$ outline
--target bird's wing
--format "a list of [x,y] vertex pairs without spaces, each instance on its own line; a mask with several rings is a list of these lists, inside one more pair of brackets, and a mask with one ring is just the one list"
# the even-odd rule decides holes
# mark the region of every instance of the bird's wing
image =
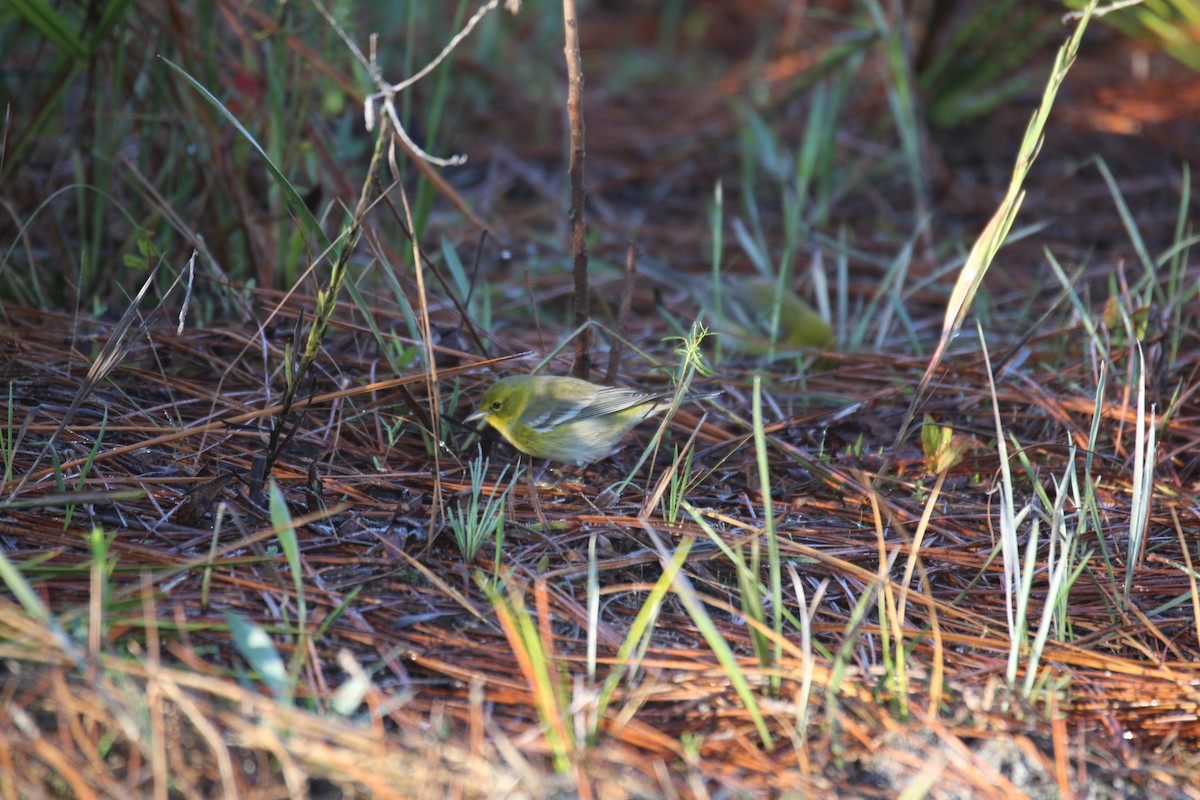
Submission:
[[669,394],[649,394],[626,388],[614,387],[603,387],[596,391],[590,402],[580,404],[570,418],[561,420],[563,422],[576,422],[622,412],[639,405],[650,404],[669,396]]

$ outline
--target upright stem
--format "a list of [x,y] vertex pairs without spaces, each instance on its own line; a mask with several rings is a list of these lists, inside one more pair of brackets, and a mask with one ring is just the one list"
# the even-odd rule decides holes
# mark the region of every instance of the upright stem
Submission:
[[589,320],[588,260],[586,248],[586,226],[584,212],[586,192],[584,176],[584,126],[582,110],[582,94],[583,78],[578,36],[577,14],[574,0],[564,0],[565,45],[564,49],[568,74],[568,110],[571,146],[568,172],[571,186],[571,203],[568,216],[571,224],[575,294],[575,327],[579,332],[576,338],[576,354],[572,372],[575,377],[587,379],[590,371],[590,348],[592,337],[591,329],[587,324]]

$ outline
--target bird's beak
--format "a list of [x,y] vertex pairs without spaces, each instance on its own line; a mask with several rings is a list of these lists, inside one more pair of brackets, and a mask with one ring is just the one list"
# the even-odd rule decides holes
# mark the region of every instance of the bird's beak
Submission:
[[465,418],[463,422],[469,423],[478,421],[484,419],[487,415],[485,410],[480,409]]

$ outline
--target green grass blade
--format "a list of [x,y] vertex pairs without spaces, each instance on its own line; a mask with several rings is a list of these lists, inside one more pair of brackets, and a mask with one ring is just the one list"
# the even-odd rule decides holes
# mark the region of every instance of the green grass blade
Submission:
[[256,139],[224,105],[200,83],[186,71],[163,56],[159,56],[168,66],[180,75],[223,115],[258,153],[281,191],[290,210],[301,223],[305,230],[320,246],[320,250],[327,250],[332,244],[322,228],[305,203],[290,182]]
[[64,17],[43,0],[11,0],[13,6],[22,17],[49,41],[57,46],[73,59],[82,60],[90,56],[91,50],[83,41],[70,30]]

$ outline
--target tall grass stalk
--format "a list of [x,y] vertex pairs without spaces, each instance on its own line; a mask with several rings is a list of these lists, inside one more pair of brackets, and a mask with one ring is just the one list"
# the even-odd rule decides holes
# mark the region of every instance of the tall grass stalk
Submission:
[[1073,33],[1058,51],[1040,103],[1033,115],[1022,139],[1006,195],[972,247],[955,283],[948,301],[939,341],[899,428],[891,451],[898,451],[908,434],[912,421],[951,342],[958,333],[982,282],[997,253],[1010,232],[1024,199],[1024,182],[1041,148],[1044,131],[1057,95],[1075,59],[1084,32],[1098,1],[1091,0],[1085,8]]
[[8,386],[8,393],[4,407],[4,418],[0,428],[0,457],[3,461],[3,468],[2,483],[6,484],[11,480],[14,462],[21,437],[14,431],[14,382],[10,380]]
[[1187,280],[1187,268],[1191,247],[1200,241],[1200,236],[1195,235],[1190,219],[1191,211],[1191,190],[1190,167],[1186,162],[1181,169],[1181,192],[1173,245],[1163,257],[1167,260],[1169,277],[1167,299],[1170,304],[1171,313],[1168,324],[1169,346],[1167,350],[1167,363],[1174,363],[1177,359],[1182,341],[1188,332],[1183,322],[1184,307],[1200,290],[1195,281]]
[[[1086,518],[1081,514],[1074,514],[1074,524],[1068,524],[1065,509],[1065,501],[1077,485],[1076,475],[1075,446],[1069,443],[1066,471],[1056,482],[1056,495],[1048,523],[1049,530],[1045,571],[1047,578],[1047,589],[1037,627],[1027,656],[1021,694],[1027,699],[1032,695],[1038,676],[1038,666],[1053,624],[1057,621],[1060,639],[1069,620],[1069,594],[1071,586],[1088,564],[1088,556],[1079,557],[1077,542],[1081,528],[1086,528]],[[1036,547],[1036,532],[1030,535],[1029,547]],[[1078,508],[1079,496],[1075,491],[1074,501]],[[1035,532],[1038,522],[1035,517],[1033,525]]]
[[[770,602],[772,610],[772,629],[778,638],[782,636],[783,619],[782,574],[781,559],[775,523],[775,515],[771,493],[770,470],[762,409],[762,397],[761,376],[756,374],[753,379],[752,400],[753,431],[768,553],[768,565],[770,585]],[[772,664],[778,662],[781,653],[778,642],[774,649]],[[772,690],[778,690],[780,683],[778,675],[773,675],[771,680]],[[756,576],[760,574],[756,562],[752,567]]]
[[1145,360],[1141,347],[1137,345],[1138,380],[1135,431],[1135,444],[1133,456],[1133,477],[1131,489],[1131,503],[1124,589],[1124,601],[1129,606],[1134,575],[1140,566],[1152,502],[1155,461],[1155,413],[1153,403],[1150,407],[1147,421]]
[[[899,549],[887,547],[880,493],[868,485],[867,489],[875,535],[877,554],[875,581],[870,592],[863,594],[874,598],[879,628],[879,660],[884,671],[880,683],[888,688],[893,705],[902,719],[907,719],[909,696],[904,628],[898,610],[894,584],[890,578],[894,564],[900,553]],[[854,625],[847,627],[844,635],[849,639],[861,623],[863,618],[858,618]],[[859,614],[865,614],[866,607],[860,597],[855,613],[851,618],[853,622]]]
[[[723,321],[722,267],[724,251],[724,208],[722,183],[719,179],[714,186],[713,202],[709,209],[709,225],[711,234],[712,313],[714,317],[714,324],[718,330],[723,329]],[[724,347],[723,343],[724,337],[718,336],[716,340],[714,360],[716,364],[722,363]]]
[[[1109,550],[1102,522],[1100,504],[1096,492],[1101,478],[1096,476],[1094,468],[1106,391],[1109,372],[1105,363],[1100,362],[1096,390],[1094,395],[1092,424],[1089,431],[1088,448],[1084,458],[1084,491],[1081,508],[1092,529],[1098,533],[1096,538],[1100,549],[1100,556],[1104,569],[1104,576],[1114,597],[1119,594],[1113,558]],[[1116,621],[1115,613],[1112,621]]]
[[672,405],[664,414],[652,438],[633,467],[625,478],[611,486],[611,491],[618,494],[632,483],[635,476],[646,462],[657,449],[676,412],[683,401],[696,375],[712,375],[711,371],[705,364],[701,344],[708,334],[707,329],[696,320],[687,335],[679,338],[680,343],[674,352],[681,357],[674,376],[675,392]]
[[647,495],[647,499],[639,516],[646,517],[656,502],[660,507],[663,518],[667,523],[674,525],[679,521],[682,504],[688,493],[703,481],[704,474],[693,475],[694,443],[699,428],[693,430],[688,442],[681,448],[676,447],[671,465],[659,478],[652,491]]
[[[598,642],[600,630],[600,590],[599,569],[597,557],[597,546],[598,534],[593,531],[588,538],[586,586],[587,613],[586,648],[586,675],[589,689],[594,690],[596,686],[598,649]],[[590,730],[589,743],[595,735],[603,712],[599,708],[599,701],[597,701],[597,712]]]
[[[1000,548],[1002,558],[1004,599],[1009,638],[1009,646],[1006,670],[1006,682],[1010,689],[1015,687],[1020,658],[1025,645],[1027,632],[1026,612],[1029,599],[1028,575],[1022,568],[1022,550],[1018,536],[1018,529],[1032,510],[1028,504],[1018,512],[1016,508],[1015,489],[1011,472],[1010,461],[989,354],[981,327],[976,326],[984,358],[993,410],[997,452],[1000,470],[999,501]],[[1033,525],[1024,553],[1029,557],[1036,552],[1037,525]],[[1032,558],[1027,565],[1032,569]]]
[[[796,696],[796,729],[798,740],[797,752],[799,757],[807,758],[807,730],[809,719],[809,705],[811,697],[815,668],[812,633],[812,619],[816,612],[817,600],[822,593],[819,589],[813,602],[809,604],[802,580],[794,565],[789,563],[787,567],[795,594],[800,625],[800,646],[802,657],[802,666],[800,688]],[[829,582],[827,577],[823,582],[821,589]]]

